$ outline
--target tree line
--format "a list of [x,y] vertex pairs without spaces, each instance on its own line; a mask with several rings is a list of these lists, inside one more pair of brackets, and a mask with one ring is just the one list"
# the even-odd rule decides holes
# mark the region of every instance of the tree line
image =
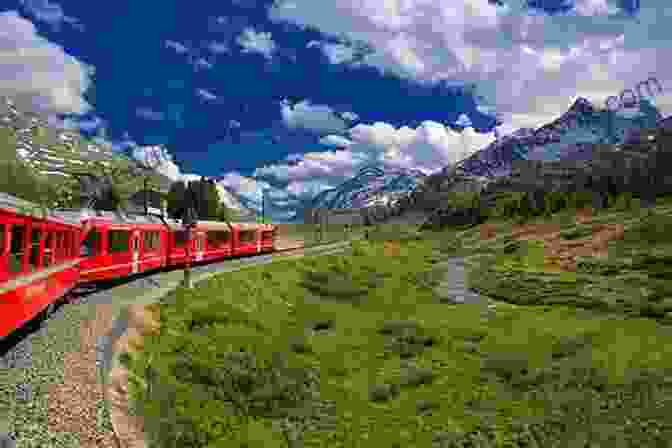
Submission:
[[214,181],[203,178],[202,179],[188,182],[182,181],[177,181],[172,184],[167,195],[167,214],[170,218],[179,220],[185,217],[187,206],[192,205],[197,219],[205,220],[224,221],[231,221],[236,219],[240,215],[234,210],[229,208],[221,201]]

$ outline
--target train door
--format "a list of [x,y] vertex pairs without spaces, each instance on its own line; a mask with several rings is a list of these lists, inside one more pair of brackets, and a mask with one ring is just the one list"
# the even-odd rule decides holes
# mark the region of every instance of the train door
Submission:
[[195,260],[198,261],[202,261],[203,257],[204,250],[205,244],[204,245],[205,233],[200,231],[197,235],[195,243],[196,247],[196,253]]
[[140,231],[134,230],[132,234],[131,242],[132,260],[132,273],[136,275],[139,271],[140,249]]

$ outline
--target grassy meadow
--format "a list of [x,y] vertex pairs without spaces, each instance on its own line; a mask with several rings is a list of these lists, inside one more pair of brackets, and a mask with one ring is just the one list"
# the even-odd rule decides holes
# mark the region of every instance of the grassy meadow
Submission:
[[[147,437],[158,447],[477,447],[672,447],[672,201],[666,199],[647,211],[608,209],[595,214],[593,222],[624,224],[624,238],[609,242],[608,257],[583,258],[573,273],[545,269],[543,245],[536,241],[514,241],[512,220],[491,221],[497,237],[483,239],[479,227],[426,232],[421,237],[395,229],[379,228],[373,239],[354,241],[347,254],[287,260],[214,277],[191,290],[176,289],[160,307],[160,334],[147,337],[143,351],[122,357],[131,370],[131,388],[135,411],[145,416]],[[456,256],[465,257],[469,285],[497,301],[494,309],[481,305],[450,305],[439,300],[433,288],[446,276],[444,260]],[[531,220],[559,223],[564,239],[591,238],[589,226],[576,224],[573,213],[563,212]]]

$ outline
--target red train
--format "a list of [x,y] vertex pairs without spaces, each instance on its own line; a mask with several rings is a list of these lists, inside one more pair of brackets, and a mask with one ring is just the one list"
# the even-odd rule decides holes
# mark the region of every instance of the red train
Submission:
[[116,213],[84,210],[50,210],[44,215],[35,205],[0,192],[0,340],[40,314],[45,316],[51,313],[55,304],[79,284],[108,280],[163,268],[184,265],[187,260],[187,243],[191,262],[197,264],[236,256],[274,252],[276,227],[270,224],[232,223],[198,221],[191,232],[191,241],[187,242],[187,232],[179,222],[152,215],[120,215]]

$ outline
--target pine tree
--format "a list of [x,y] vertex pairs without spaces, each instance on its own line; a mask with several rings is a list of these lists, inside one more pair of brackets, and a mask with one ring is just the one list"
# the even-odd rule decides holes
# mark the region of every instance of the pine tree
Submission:
[[183,203],[185,196],[187,188],[184,182],[180,180],[172,183],[167,196],[167,213],[170,218],[175,219],[180,219],[183,215]]

